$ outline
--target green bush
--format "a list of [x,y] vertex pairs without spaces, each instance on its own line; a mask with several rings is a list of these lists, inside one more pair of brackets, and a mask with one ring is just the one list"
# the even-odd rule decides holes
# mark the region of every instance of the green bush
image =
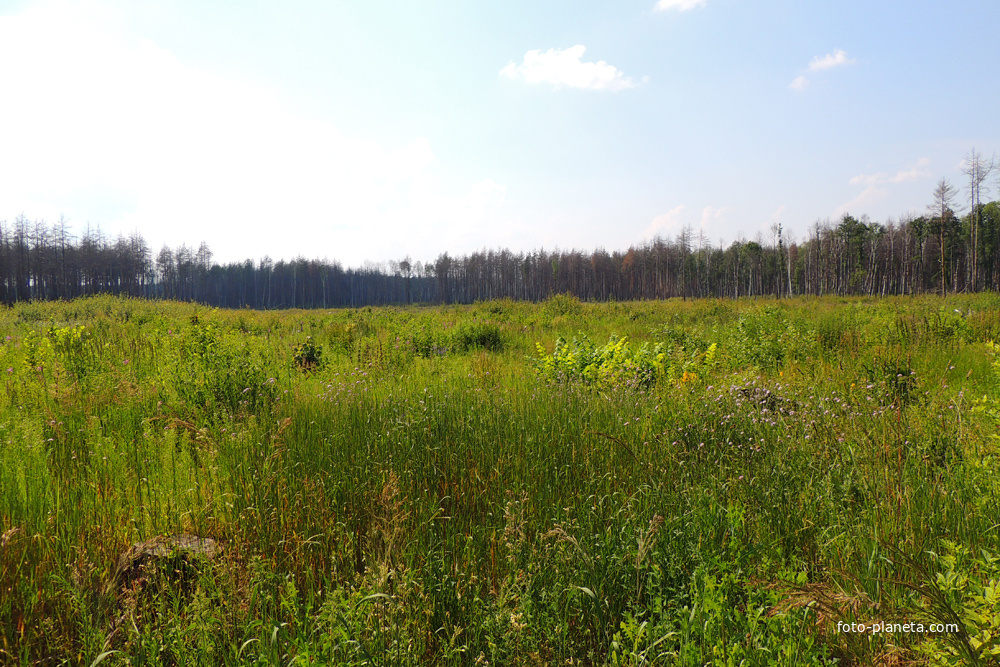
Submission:
[[486,350],[492,352],[502,352],[505,346],[504,336],[499,326],[488,322],[475,321],[460,324],[451,330],[451,341],[452,347],[455,351],[466,352],[472,350]]
[[433,324],[414,322],[410,323],[400,330],[397,340],[402,347],[418,357],[429,358],[446,354],[450,345],[449,336],[442,330]]
[[535,345],[538,355],[535,359],[536,370],[550,381],[579,381],[602,388],[621,386],[631,388],[647,388],[662,380],[676,380],[686,382],[698,379],[700,373],[714,365],[717,347],[713,342],[703,352],[697,347],[686,356],[684,346],[673,348],[661,342],[651,347],[647,342],[637,347],[630,345],[627,337],[612,335],[607,344],[597,347],[583,334],[568,342],[562,337],[557,338],[554,351],[548,355],[540,344]]
[[179,337],[179,359],[173,374],[174,388],[185,405],[197,412],[206,412],[207,416],[252,414],[268,408],[277,396],[276,380],[268,364],[268,350],[258,339],[231,331],[223,331],[215,324],[199,322],[185,330]]
[[941,343],[958,344],[973,339],[973,332],[960,309],[949,309],[942,306],[927,318],[926,325],[928,333],[932,340]]
[[755,312],[749,312],[739,319],[736,326],[736,334],[727,350],[731,349],[738,365],[748,365],[761,370],[775,370],[781,367],[790,359],[798,359],[807,352],[809,344],[802,335],[801,331],[787,318],[784,309],[773,306],[767,306]]
[[582,313],[583,307],[579,299],[570,293],[551,295],[544,303],[543,308],[545,313],[550,317],[565,316],[576,316]]
[[303,372],[309,372],[314,371],[320,368],[322,363],[322,346],[317,344],[313,341],[312,336],[307,336],[306,341],[296,344],[293,348],[293,360],[296,367]]

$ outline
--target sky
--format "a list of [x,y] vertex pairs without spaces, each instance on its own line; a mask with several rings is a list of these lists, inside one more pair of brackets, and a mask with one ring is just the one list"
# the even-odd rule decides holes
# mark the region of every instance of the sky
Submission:
[[95,226],[111,237],[138,231],[152,247],[209,244],[216,262],[303,257],[336,260],[348,267],[409,257],[418,262],[485,249],[625,249],[658,236],[672,238],[686,226],[715,244],[764,236],[779,222],[788,238],[804,240],[815,221],[865,215],[878,223],[925,211],[940,178],[963,188],[962,161],[973,147],[988,157],[1000,148],[999,4],[996,0],[804,2],[800,0],[544,0],[385,2],[374,0],[0,0],[0,220],[66,220],[76,233]]

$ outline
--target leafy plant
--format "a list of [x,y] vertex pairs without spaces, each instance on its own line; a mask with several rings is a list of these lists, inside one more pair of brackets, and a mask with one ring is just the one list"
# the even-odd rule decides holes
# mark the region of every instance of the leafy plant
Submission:
[[551,317],[564,316],[574,316],[582,314],[583,308],[579,298],[569,293],[563,294],[555,294],[546,299],[543,305],[543,311]]
[[918,646],[918,651],[931,659],[933,665],[1000,665],[1000,557],[986,550],[977,554],[968,548],[946,540],[943,554],[929,552],[930,562],[939,571],[933,572],[911,559],[909,565],[923,574],[923,582],[912,587],[921,595],[920,608],[938,630],[928,634],[929,639]]
[[505,343],[503,334],[499,326],[488,322],[474,321],[470,323],[463,323],[452,329],[451,334],[452,347],[457,351],[467,351],[480,349],[498,353],[504,349]]
[[688,353],[682,345],[674,348],[662,343],[651,346],[646,342],[637,347],[630,344],[627,337],[611,336],[607,344],[597,347],[586,335],[579,335],[570,341],[558,336],[552,354],[547,354],[540,343],[536,344],[535,366],[540,374],[552,381],[577,381],[603,388],[619,386],[634,388],[648,388],[662,380],[675,380],[686,382],[697,380],[702,371],[712,368],[715,362],[717,345],[713,343],[703,351],[696,348]]
[[557,338],[552,355],[546,354],[540,343],[536,345],[537,352],[536,367],[542,375],[554,381],[576,380],[603,388],[620,385],[640,388],[653,385],[662,371],[666,355],[661,345],[650,348],[647,343],[637,348],[629,345],[627,337],[612,336],[608,343],[600,347],[596,346],[585,336],[575,337],[570,343],[561,337]]
[[749,365],[760,370],[771,371],[779,369],[790,359],[796,359],[803,355],[809,344],[800,331],[788,318],[783,308],[768,306],[756,311],[748,312],[737,321],[735,335],[726,350],[731,349],[736,361],[740,364]]
[[313,340],[312,336],[307,336],[306,340],[293,346],[293,362],[298,369],[304,372],[311,372],[320,368],[322,363],[323,348]]
[[277,395],[274,375],[269,372],[266,352],[257,339],[221,329],[216,324],[199,322],[186,330],[180,339],[179,362],[173,371],[173,383],[178,395],[190,409],[210,415],[227,414],[231,416],[253,414],[271,405]]

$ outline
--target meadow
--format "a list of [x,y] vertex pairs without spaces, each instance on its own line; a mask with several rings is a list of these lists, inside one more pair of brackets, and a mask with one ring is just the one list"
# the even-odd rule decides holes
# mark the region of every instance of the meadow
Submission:
[[[562,295],[537,304],[497,301],[461,306],[263,312],[106,297],[17,305],[0,311],[0,665],[1000,665],[1000,477],[997,473],[1000,385],[1000,296],[988,294],[950,296],[584,303]],[[177,549],[130,569],[125,556],[134,543],[181,533],[214,539],[219,548],[212,556]],[[844,624],[896,623],[894,632],[844,632]]]

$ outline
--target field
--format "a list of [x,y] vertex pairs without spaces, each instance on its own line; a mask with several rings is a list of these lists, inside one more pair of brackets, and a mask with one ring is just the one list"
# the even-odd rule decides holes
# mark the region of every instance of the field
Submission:
[[[998,664],[1000,652],[1000,482],[997,439],[1000,405],[1000,296],[983,294],[917,298],[583,303],[562,295],[539,304],[497,301],[462,307],[260,312],[109,298],[16,305],[0,314],[0,664],[143,665],[289,664],[386,665],[809,665]],[[132,544],[183,533],[216,540],[213,554],[178,549],[130,561]],[[844,623],[894,623],[893,632],[844,632]]]

